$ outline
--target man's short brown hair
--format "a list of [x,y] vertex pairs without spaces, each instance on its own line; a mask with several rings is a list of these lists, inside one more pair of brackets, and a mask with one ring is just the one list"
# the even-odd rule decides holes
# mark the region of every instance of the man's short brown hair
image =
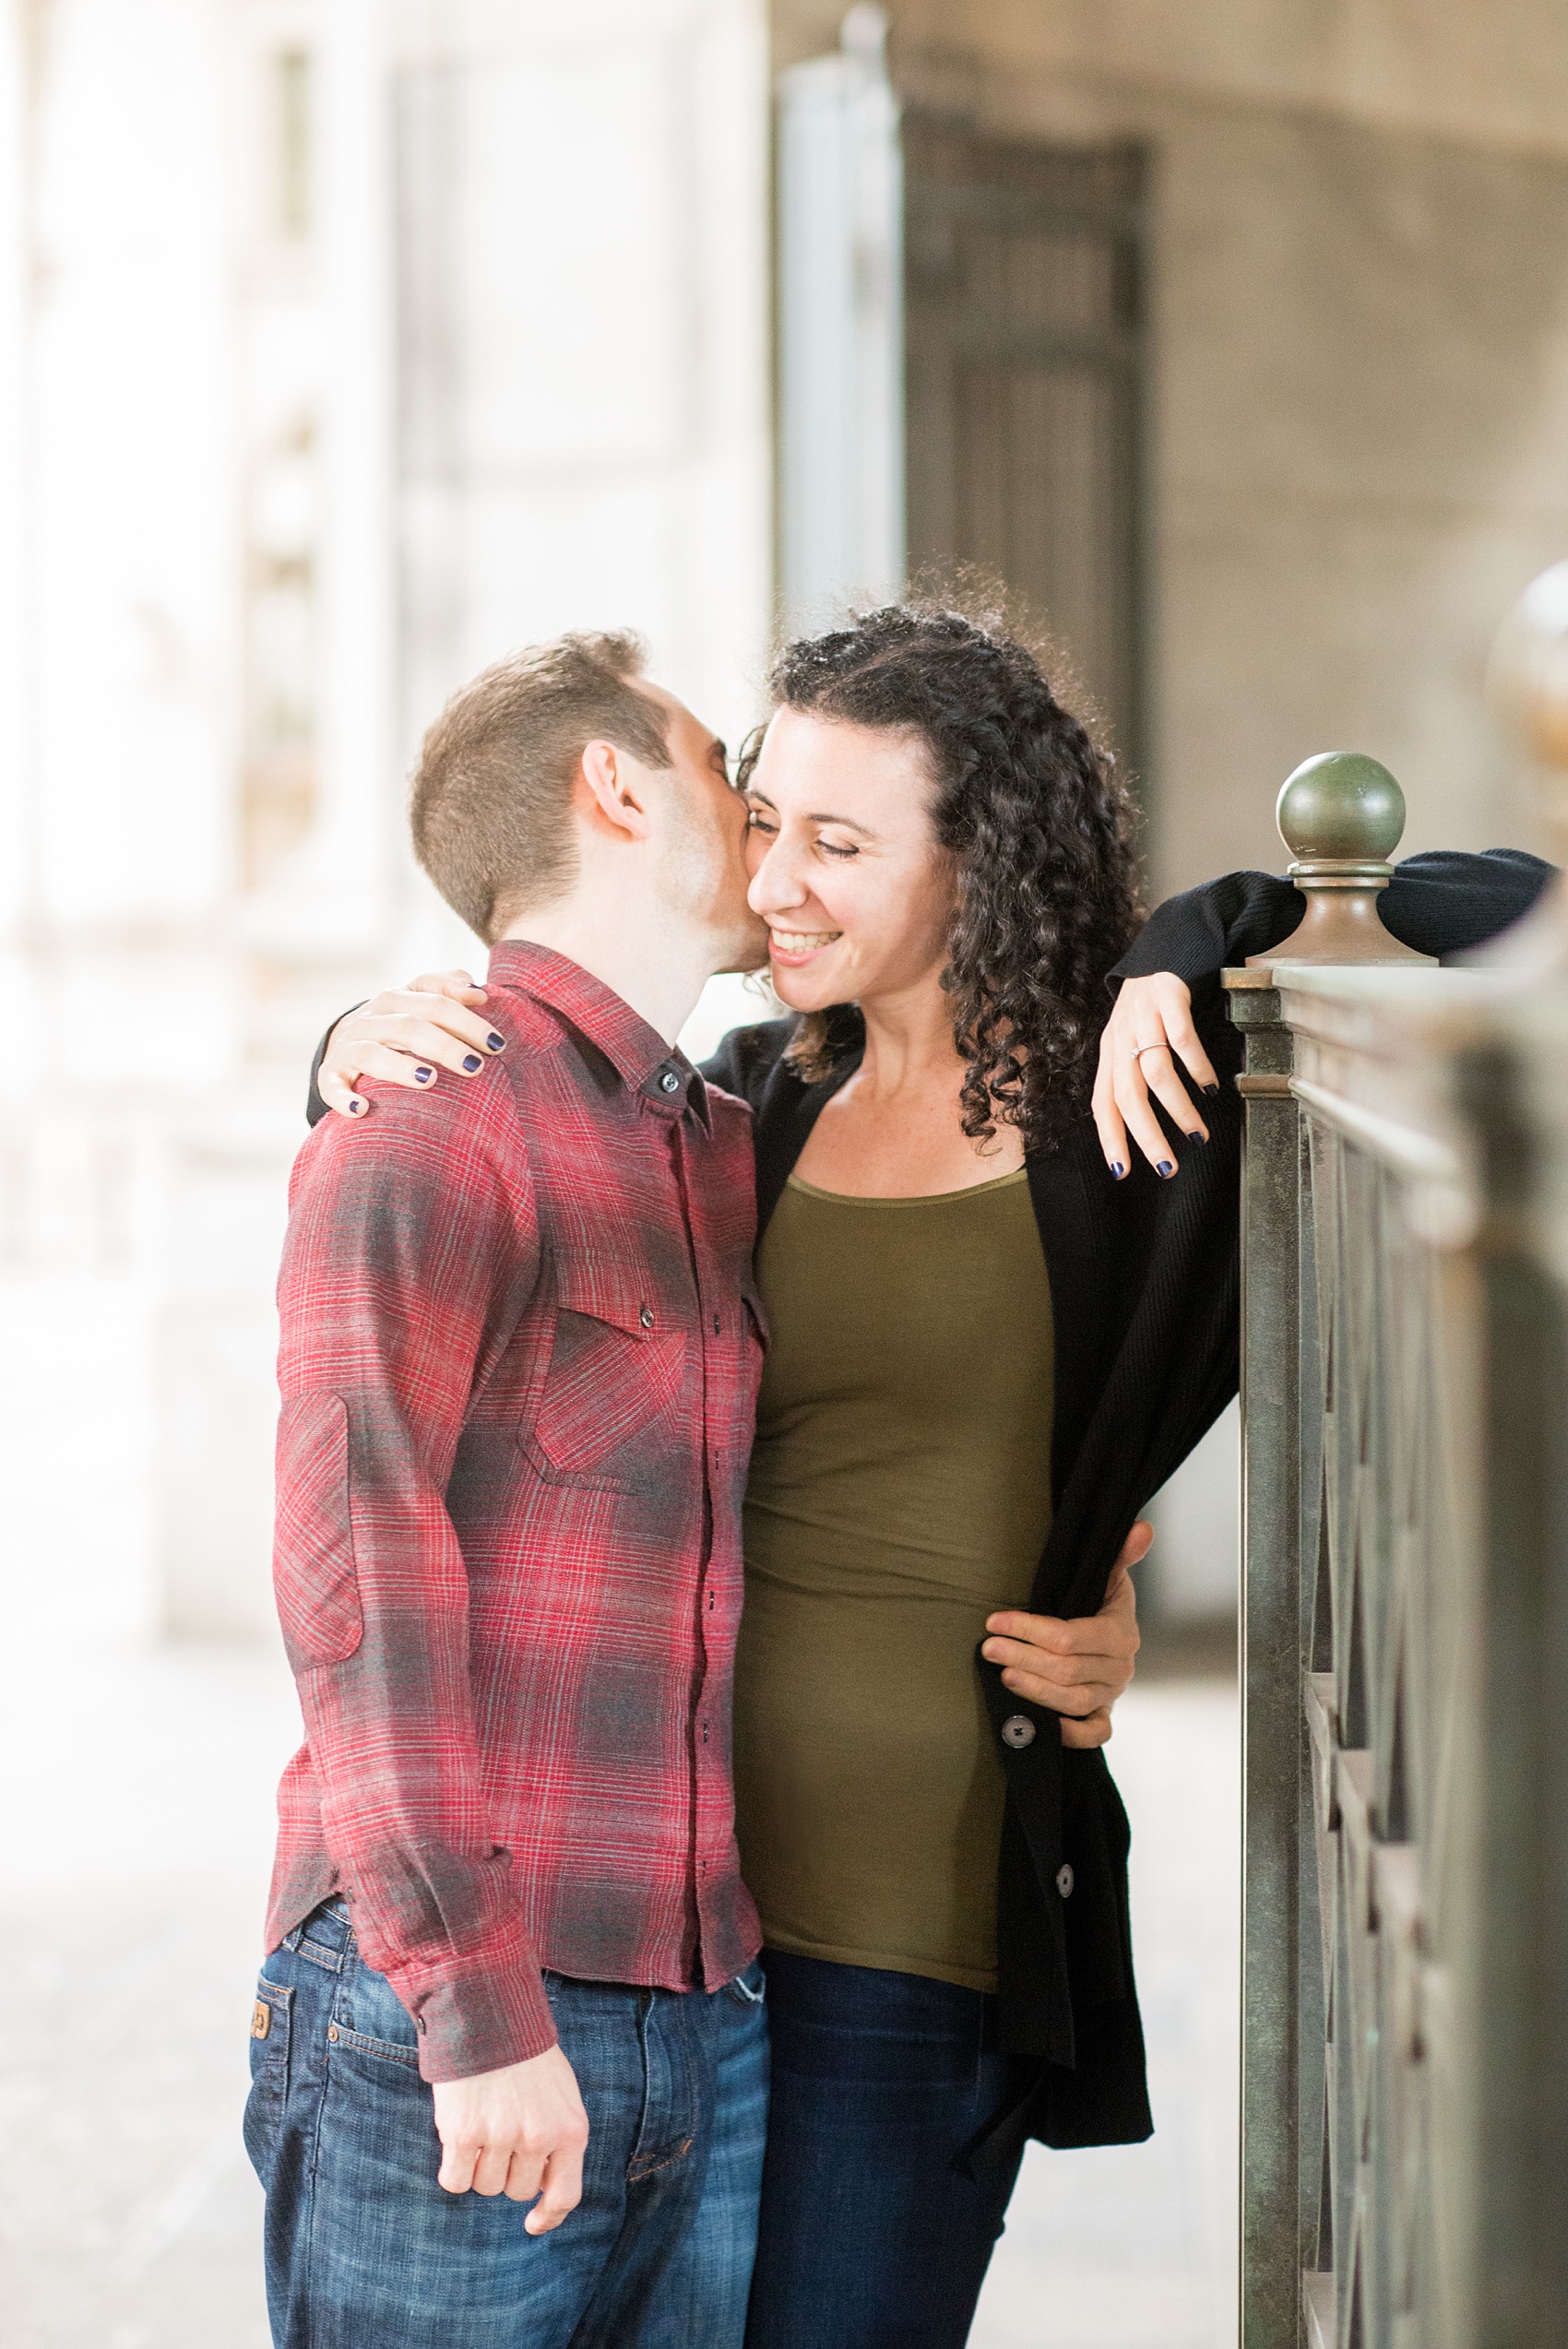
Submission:
[[425,736],[410,791],[410,826],[416,857],[448,904],[487,944],[520,915],[561,896],[576,876],[576,855],[570,812],[572,788],[583,751],[594,740],[608,740],[649,767],[671,765],[659,707],[629,682],[643,673],[647,647],[635,633],[574,633],[519,653],[484,671],[455,694]]

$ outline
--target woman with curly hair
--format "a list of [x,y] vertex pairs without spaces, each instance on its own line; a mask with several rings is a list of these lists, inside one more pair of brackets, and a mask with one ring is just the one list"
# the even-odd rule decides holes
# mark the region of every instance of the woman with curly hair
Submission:
[[[1125,1572],[1147,1545],[1136,1516],[1236,1391],[1236,1192],[1238,1054],[1211,981],[1219,966],[1289,932],[1301,901],[1272,875],[1230,876],[1140,922],[1131,800],[1111,760],[1053,692],[1035,654],[992,619],[898,604],[785,650],[770,676],[773,713],[740,778],[750,807],[751,903],[768,926],[770,978],[790,1016],[732,1032],[703,1072],[754,1109],[760,1297],[771,1327],[747,1497],[745,1603],[733,1699],[737,1834],[765,1930],[774,2086],[747,2349],[946,2349],[964,2341],[1028,2139],[1067,2147],[1139,2140],[1150,2133],[1126,1894],[1127,1821],[1100,1750],[1137,1642]],[[1388,926],[1428,948],[1473,944],[1526,908],[1545,872],[1533,860],[1415,859],[1385,896]],[[406,999],[384,998],[336,1032],[326,1064],[339,1098],[360,1070],[410,1080],[386,1050],[417,1037],[422,1067],[481,1065],[462,1012],[425,998],[411,1031]],[[1178,1079],[1170,1046],[1205,1096],[1201,1115]]]

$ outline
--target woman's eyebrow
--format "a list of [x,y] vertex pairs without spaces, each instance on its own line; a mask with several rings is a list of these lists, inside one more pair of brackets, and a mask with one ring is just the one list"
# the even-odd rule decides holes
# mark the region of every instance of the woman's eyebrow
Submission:
[[[847,816],[826,813],[811,813],[804,819],[807,823],[837,825],[854,830],[869,840],[878,837],[872,829]],[[777,805],[763,792],[750,784],[742,795],[778,813]]]
[[805,819],[810,823],[837,825],[856,831],[866,838],[875,838],[875,835],[870,828],[845,815],[819,812],[812,813]]

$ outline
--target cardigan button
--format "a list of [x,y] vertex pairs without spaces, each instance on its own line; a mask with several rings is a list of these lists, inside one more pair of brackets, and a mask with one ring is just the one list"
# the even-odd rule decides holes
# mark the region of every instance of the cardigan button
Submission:
[[1032,1743],[1036,1736],[1036,1726],[1027,1715],[1014,1714],[1006,1718],[1002,1725],[1001,1735],[1005,1744],[1015,1750],[1024,1749]]
[[654,1325],[654,1315],[652,1310],[645,1303],[640,1309],[638,1317],[641,1327],[647,1330],[651,1330]]
[[1062,1899],[1065,1900],[1073,1893],[1075,1880],[1074,1871],[1070,1864],[1064,1864],[1057,1871],[1055,1880],[1056,1887]]

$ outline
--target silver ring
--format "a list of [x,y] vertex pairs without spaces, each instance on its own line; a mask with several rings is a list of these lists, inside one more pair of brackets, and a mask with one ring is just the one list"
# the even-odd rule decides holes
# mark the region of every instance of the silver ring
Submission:
[[1170,1049],[1167,1040],[1162,1040],[1135,1049],[1133,1058],[1139,1061],[1146,1053],[1155,1050],[1167,1050]]

